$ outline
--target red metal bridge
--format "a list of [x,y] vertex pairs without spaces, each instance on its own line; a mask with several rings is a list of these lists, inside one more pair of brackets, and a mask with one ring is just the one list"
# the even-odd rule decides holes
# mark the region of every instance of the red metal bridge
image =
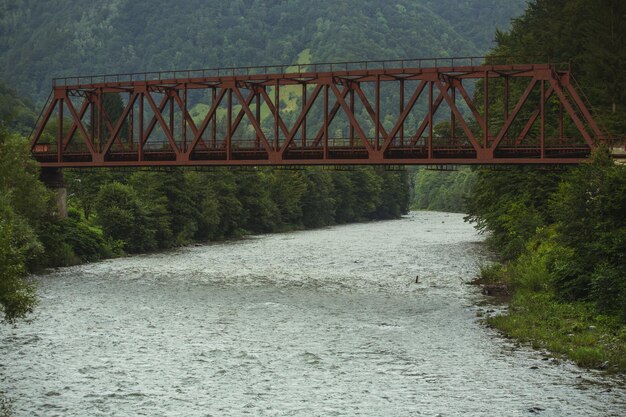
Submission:
[[54,79],[52,92],[31,138],[32,155],[46,168],[79,167],[247,165],[347,165],[372,164],[384,165],[513,164],[579,164],[596,146],[610,141],[594,120],[573,79],[569,65],[558,64],[496,64],[482,58],[450,58],[445,59],[360,62],[122,74]]

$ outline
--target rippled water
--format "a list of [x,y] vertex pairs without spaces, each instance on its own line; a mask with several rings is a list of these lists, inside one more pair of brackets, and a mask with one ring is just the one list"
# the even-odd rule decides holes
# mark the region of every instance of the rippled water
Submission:
[[549,362],[539,353],[515,346],[479,323],[474,305],[482,299],[476,288],[466,285],[486,255],[476,232],[456,214],[414,213],[402,220],[335,227],[321,230],[262,236],[229,243],[187,248],[170,253],[131,257],[59,270],[38,278],[41,301],[33,324],[16,328],[0,327],[0,389],[15,400],[16,416],[526,416],[622,416],[626,414],[626,389],[618,382],[567,364]]

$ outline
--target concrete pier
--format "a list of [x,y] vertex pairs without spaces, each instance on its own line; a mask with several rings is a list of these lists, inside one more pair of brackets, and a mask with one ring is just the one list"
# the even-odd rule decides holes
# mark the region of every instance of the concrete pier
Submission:
[[62,169],[56,168],[42,168],[40,179],[48,188],[54,191],[55,195],[56,208],[57,208],[56,214],[62,218],[66,218],[68,213],[67,206],[67,191]]

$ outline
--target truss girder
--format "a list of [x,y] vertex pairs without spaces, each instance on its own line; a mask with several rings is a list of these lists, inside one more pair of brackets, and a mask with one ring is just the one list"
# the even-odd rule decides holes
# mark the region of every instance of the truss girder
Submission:
[[[570,80],[570,72],[549,64],[524,65],[491,65],[464,67],[394,68],[324,72],[309,72],[180,78],[99,82],[83,84],[56,84],[38,122],[30,143],[33,156],[45,167],[126,166],[262,165],[455,164],[579,164],[597,145],[608,141]],[[115,109],[106,103],[105,96],[115,94],[123,98]],[[200,103],[208,97],[210,104]]]

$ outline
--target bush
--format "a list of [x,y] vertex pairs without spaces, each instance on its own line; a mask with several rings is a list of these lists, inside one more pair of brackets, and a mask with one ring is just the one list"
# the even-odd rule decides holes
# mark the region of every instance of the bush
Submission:
[[97,197],[95,206],[96,220],[102,227],[105,235],[110,239],[124,242],[124,250],[133,253],[155,250],[158,246],[155,229],[153,223],[147,215],[147,210],[141,203],[134,189],[130,186],[115,182],[101,187]]
[[591,292],[592,298],[596,303],[601,312],[618,315],[626,323],[626,276],[625,272],[612,265],[603,262],[596,267],[591,277]]
[[505,268],[502,264],[498,263],[489,263],[489,264],[480,265],[479,278],[476,283],[485,285],[486,284],[495,284],[500,283],[506,280],[505,272]]

